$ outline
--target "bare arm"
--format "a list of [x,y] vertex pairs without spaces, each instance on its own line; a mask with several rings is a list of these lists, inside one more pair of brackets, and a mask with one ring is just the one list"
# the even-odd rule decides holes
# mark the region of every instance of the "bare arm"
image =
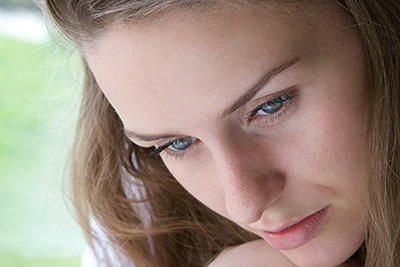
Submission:
[[287,267],[294,267],[295,265],[288,260],[283,254],[278,251],[271,248],[265,241],[260,239],[255,241],[249,242],[235,247],[231,247],[224,250],[221,254],[216,257],[216,259],[209,264],[208,267],[244,267],[242,266],[251,267],[270,267],[274,266]]

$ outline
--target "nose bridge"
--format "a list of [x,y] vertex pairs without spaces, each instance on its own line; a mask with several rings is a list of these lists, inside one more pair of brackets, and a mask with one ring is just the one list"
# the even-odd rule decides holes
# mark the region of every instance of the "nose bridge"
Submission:
[[219,141],[217,147],[213,153],[214,166],[217,173],[217,178],[223,189],[226,209],[229,215],[235,222],[247,224],[252,223],[260,219],[265,208],[277,199],[283,190],[284,186],[284,178],[275,167],[272,160],[268,160],[269,155],[268,148],[266,144],[261,145],[243,138],[230,136],[232,138],[225,138]]

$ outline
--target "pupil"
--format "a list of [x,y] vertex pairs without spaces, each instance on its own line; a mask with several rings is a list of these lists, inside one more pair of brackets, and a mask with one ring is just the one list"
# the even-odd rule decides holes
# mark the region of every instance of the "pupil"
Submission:
[[280,98],[278,98],[271,101],[269,101],[263,105],[262,105],[261,109],[266,113],[267,113],[271,114],[276,112],[280,110],[283,105],[284,99]]
[[174,149],[179,150],[183,150],[189,147],[192,143],[192,139],[189,137],[184,137],[186,138],[182,138],[178,139],[171,144],[171,147]]

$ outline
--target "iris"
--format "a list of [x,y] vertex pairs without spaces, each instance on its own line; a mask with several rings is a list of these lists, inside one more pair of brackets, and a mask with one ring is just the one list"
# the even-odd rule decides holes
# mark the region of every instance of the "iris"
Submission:
[[283,104],[288,98],[288,96],[286,95],[284,95],[267,102],[261,106],[261,110],[266,113],[268,114],[272,114],[278,111],[282,108]]
[[183,137],[185,138],[180,138],[174,141],[170,146],[170,148],[177,150],[184,150],[188,148],[192,143],[193,142],[191,137]]

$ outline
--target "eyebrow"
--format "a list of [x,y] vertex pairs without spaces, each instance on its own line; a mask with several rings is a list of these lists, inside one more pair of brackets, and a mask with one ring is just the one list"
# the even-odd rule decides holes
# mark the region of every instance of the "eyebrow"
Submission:
[[296,58],[286,62],[278,67],[273,69],[269,71],[261,77],[255,85],[242,96],[230,107],[222,113],[222,118],[227,116],[246,104],[262,89],[276,76],[280,73],[284,71],[296,63],[300,60],[300,57],[296,57]]
[[[262,76],[250,89],[228,108],[223,112],[221,118],[223,118],[231,114],[240,108],[253,99],[256,94],[262,89],[276,76],[280,73],[286,70],[290,67],[300,61],[300,57],[295,57],[297,58],[292,59],[277,67],[269,71]],[[153,141],[164,139],[176,138],[178,135],[171,134],[163,135],[150,135],[140,134],[125,128],[124,132],[127,137],[135,140],[148,142]]]

